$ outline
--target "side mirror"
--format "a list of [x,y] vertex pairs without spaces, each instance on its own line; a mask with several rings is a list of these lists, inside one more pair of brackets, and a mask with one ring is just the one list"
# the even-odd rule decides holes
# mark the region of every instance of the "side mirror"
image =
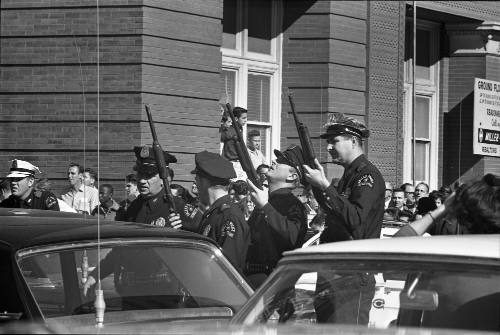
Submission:
[[403,291],[400,295],[400,308],[404,309],[419,310],[433,311],[437,309],[439,304],[438,295],[437,291],[425,290],[414,290],[410,295]]

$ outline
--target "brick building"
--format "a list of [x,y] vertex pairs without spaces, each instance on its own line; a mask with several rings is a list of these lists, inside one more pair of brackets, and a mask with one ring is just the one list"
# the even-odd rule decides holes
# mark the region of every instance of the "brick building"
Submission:
[[[1,0],[0,32],[0,162],[16,157],[33,161],[53,181],[56,193],[66,183],[67,162],[75,161],[92,168],[97,168],[97,95],[99,91],[99,155],[101,181],[114,184],[120,198],[124,175],[131,173],[135,158],[131,150],[133,146],[152,143],[143,105],[147,102],[151,107],[162,146],[177,156],[179,161],[174,167],[177,182],[187,185],[192,179],[193,154],[202,150],[219,151],[220,101],[249,108],[249,129],[260,129],[263,141],[262,145],[269,158],[273,148],[285,148],[298,140],[285,93],[292,91],[300,117],[309,127],[317,155],[326,163],[329,159],[319,136],[327,111],[340,111],[365,121],[373,132],[365,147],[368,156],[380,169],[387,180],[397,184],[415,179],[430,182],[432,188],[500,170],[500,158],[472,155],[473,86],[475,77],[500,81],[500,3],[483,1],[417,1],[417,39],[415,152],[417,165],[412,163],[413,142],[411,65],[412,61],[412,1],[398,1],[170,0],[99,0],[99,68],[97,64],[97,9],[95,0]],[[339,167],[327,164],[330,175],[340,173]]]

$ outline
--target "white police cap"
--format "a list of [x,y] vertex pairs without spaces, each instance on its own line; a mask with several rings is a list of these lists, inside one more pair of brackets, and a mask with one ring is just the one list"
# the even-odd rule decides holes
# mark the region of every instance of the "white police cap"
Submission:
[[22,178],[30,176],[35,176],[36,173],[41,173],[41,172],[38,167],[37,167],[26,161],[21,160],[17,159],[15,159],[11,161],[11,165],[10,172],[7,176],[7,178]]

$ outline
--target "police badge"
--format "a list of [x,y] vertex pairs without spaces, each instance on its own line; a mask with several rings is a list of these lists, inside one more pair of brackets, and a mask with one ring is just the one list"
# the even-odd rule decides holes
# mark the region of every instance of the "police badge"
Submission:
[[225,223],[222,230],[222,236],[227,236],[233,239],[236,231],[235,226],[233,222],[228,220]]
[[146,145],[144,146],[143,146],[140,152],[140,156],[141,158],[145,158],[149,157],[150,153],[149,154],[149,149]]
[[160,217],[155,220],[153,220],[150,224],[154,226],[163,227],[165,227],[166,223],[165,218],[161,217]]

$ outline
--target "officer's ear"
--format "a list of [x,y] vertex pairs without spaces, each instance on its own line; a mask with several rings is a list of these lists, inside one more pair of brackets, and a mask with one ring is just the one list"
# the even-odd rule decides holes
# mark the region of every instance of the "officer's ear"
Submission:
[[34,177],[30,176],[28,178],[27,176],[28,186],[28,187],[32,187],[33,186],[35,181]]
[[294,167],[290,167],[289,173],[286,179],[287,182],[290,183],[296,183],[299,177],[297,172]]

